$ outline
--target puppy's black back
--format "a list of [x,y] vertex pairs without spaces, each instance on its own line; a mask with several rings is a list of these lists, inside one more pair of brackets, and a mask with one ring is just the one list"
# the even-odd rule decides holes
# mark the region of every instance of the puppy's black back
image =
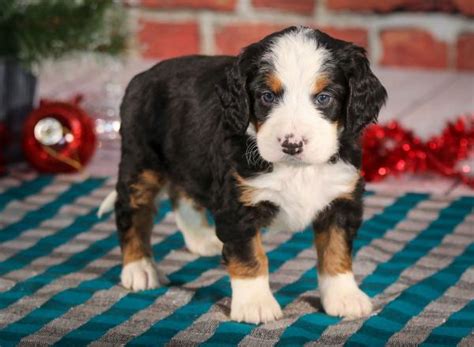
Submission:
[[220,101],[214,87],[225,79],[225,70],[237,58],[226,56],[209,57],[205,56],[187,56],[161,62],[144,72],[134,77],[128,86],[121,108],[122,162],[121,160],[122,172],[139,172],[146,169],[151,169],[159,172],[184,189],[196,199],[205,205],[210,205],[206,192],[212,183],[210,165],[206,165],[211,159],[213,143],[217,136],[221,113]]

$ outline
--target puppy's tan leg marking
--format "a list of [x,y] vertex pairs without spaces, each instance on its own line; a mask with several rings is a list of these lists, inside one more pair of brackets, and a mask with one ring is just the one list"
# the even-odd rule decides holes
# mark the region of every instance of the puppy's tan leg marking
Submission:
[[240,260],[232,258],[228,260],[227,268],[231,278],[232,293],[231,314],[231,319],[237,321],[242,321],[255,324],[268,322],[280,318],[282,314],[280,307],[270,290],[268,271],[268,259],[265,253],[261,240],[260,232],[251,240],[248,249],[252,252],[248,256],[248,261],[244,262]]
[[268,276],[268,259],[265,252],[263,246],[260,232],[257,232],[255,236],[250,240],[249,249],[251,254],[248,255],[248,261],[244,262],[238,259],[234,258],[229,259],[227,266],[228,271],[230,276],[235,279],[240,278],[246,279],[247,278],[254,278],[260,276]]
[[153,258],[151,247],[151,233],[153,226],[153,218],[156,211],[155,202],[155,198],[162,186],[164,182],[157,173],[149,170],[145,170],[138,176],[137,181],[130,185],[130,205],[132,212],[132,226],[122,235],[121,244],[123,259],[123,267],[121,275],[121,280],[124,287],[135,291],[155,288],[159,286],[159,276]]
[[205,209],[195,203],[191,198],[182,195],[174,201],[174,210],[176,214],[176,224],[183,234],[186,245],[189,251],[195,254],[203,256],[212,256],[221,255],[223,243],[216,237],[215,227],[209,225],[207,218]]
[[326,275],[335,275],[347,272],[352,270],[352,260],[348,244],[345,238],[344,231],[336,227],[332,227],[327,231],[317,232],[315,240],[318,257],[318,273]]
[[328,230],[317,230],[315,240],[318,257],[319,288],[321,295],[321,302],[326,312],[330,315],[351,318],[355,318],[368,315],[372,312],[372,305],[368,296],[359,289],[354,277],[352,270],[352,264],[351,251],[344,230],[332,225]]

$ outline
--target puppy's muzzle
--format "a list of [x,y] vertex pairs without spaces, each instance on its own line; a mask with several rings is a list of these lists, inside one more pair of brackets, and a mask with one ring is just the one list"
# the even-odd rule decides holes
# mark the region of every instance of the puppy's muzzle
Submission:
[[291,135],[286,135],[284,140],[281,144],[282,150],[285,154],[291,155],[295,155],[299,154],[303,152],[304,141],[302,140],[296,140],[293,134],[289,134]]

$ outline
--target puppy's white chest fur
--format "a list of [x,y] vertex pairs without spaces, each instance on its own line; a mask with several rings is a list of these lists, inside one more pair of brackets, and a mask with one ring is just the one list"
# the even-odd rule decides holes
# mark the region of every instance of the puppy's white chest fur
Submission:
[[272,172],[260,175],[246,180],[246,184],[254,189],[252,196],[252,202],[269,201],[274,203],[281,209],[270,226],[270,230],[281,231],[297,231],[306,228],[314,219],[318,213],[337,197],[352,192],[359,176],[356,168],[349,164],[339,161],[334,164],[325,164],[300,167],[277,164]]

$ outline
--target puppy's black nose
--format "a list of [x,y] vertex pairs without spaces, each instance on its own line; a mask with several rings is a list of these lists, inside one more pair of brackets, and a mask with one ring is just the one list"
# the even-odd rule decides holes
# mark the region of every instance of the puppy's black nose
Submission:
[[290,142],[288,138],[286,138],[284,142],[281,144],[282,148],[282,151],[287,154],[292,155],[300,154],[303,150],[303,141],[295,142]]

